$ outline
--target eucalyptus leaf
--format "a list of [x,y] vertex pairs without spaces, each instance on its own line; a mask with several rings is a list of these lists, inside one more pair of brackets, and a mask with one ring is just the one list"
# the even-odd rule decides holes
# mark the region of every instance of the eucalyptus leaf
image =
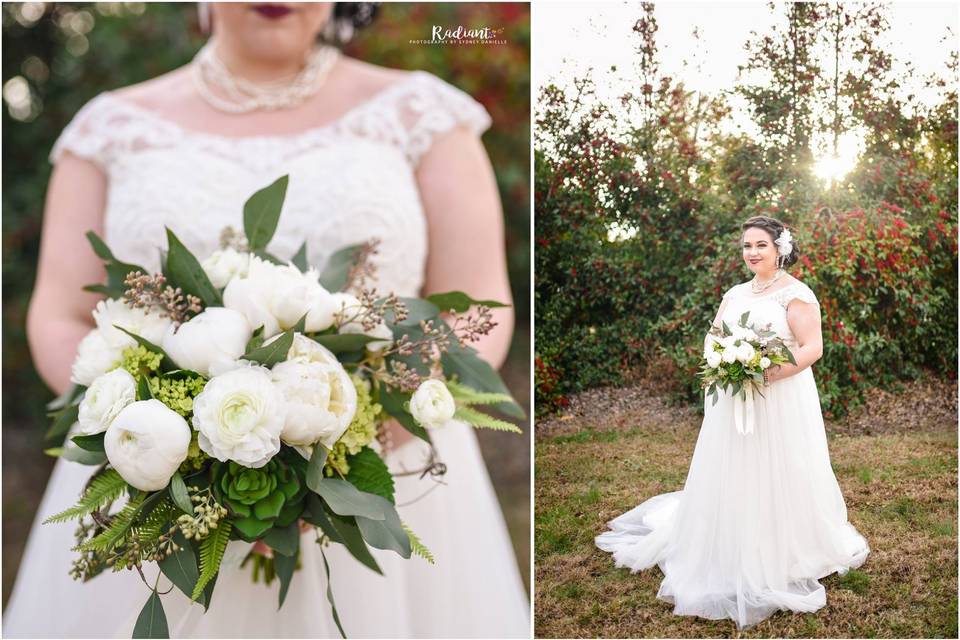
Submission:
[[388,310],[385,316],[386,322],[397,327],[419,327],[421,321],[439,318],[441,311],[439,307],[428,299],[415,298],[409,297],[401,297],[400,300],[406,308],[407,312],[407,317],[400,322],[396,322],[392,310]]
[[360,516],[376,520],[383,520],[385,516],[381,505],[382,497],[360,491],[347,481],[334,478],[326,478],[318,483],[314,482],[312,486],[310,477],[308,474],[308,486],[325,500],[324,501],[334,513],[343,516]]
[[100,434],[88,435],[76,435],[71,438],[72,442],[85,451],[96,452],[104,452],[104,433],[98,433]]
[[334,620],[342,638],[346,638],[347,637],[343,629],[335,603],[331,585],[329,565],[322,547],[321,545],[321,553],[324,565],[327,581],[326,595],[331,607],[332,616]]
[[319,281],[324,288],[331,292],[339,292],[346,286],[349,273],[354,264],[358,252],[363,245],[359,244],[345,247],[335,252],[329,259],[326,265],[320,274]]
[[294,340],[294,331],[290,329],[281,334],[269,343],[256,348],[244,354],[241,359],[254,361],[264,366],[269,368],[280,362],[285,361],[287,357]]
[[307,245],[305,240],[296,253],[292,258],[291,261],[301,272],[305,272],[309,269],[309,265],[307,255]]
[[289,176],[284,175],[268,186],[255,192],[246,202],[243,207],[244,229],[250,251],[265,249],[275,233],[282,209],[289,181]]
[[77,422],[79,407],[76,403],[61,410],[55,414],[53,423],[49,428],[45,436],[45,443],[48,447],[61,445],[73,424]]
[[79,447],[64,446],[59,457],[66,460],[90,466],[98,466],[106,462],[106,456],[104,452],[87,451]]
[[294,522],[285,527],[274,527],[267,531],[263,538],[264,543],[276,552],[275,558],[277,554],[285,556],[291,556],[295,554],[299,548],[299,538],[300,534],[298,522]]
[[138,401],[154,399],[146,376],[139,376],[137,382],[136,397]]
[[175,472],[170,481],[169,490],[170,495],[177,507],[187,514],[194,515],[194,510],[185,481],[179,471]]
[[382,571],[369,550],[353,517],[345,517],[330,513],[329,520],[342,540],[344,545],[354,558],[378,574],[383,575]]
[[323,469],[328,453],[327,449],[319,443],[315,444],[307,467],[306,476],[306,483],[309,488],[316,493],[319,493],[316,488],[323,481],[324,477]]
[[[181,532],[177,531],[173,539],[179,548],[170,555],[163,558],[159,563],[160,570],[177,588],[189,598],[192,594],[199,576],[199,572],[197,564],[197,558],[192,545],[188,543]],[[205,593],[197,600],[202,604],[206,604]]]
[[135,638],[168,638],[169,634],[166,617],[163,608],[159,594],[154,589],[144,606],[136,622],[132,637]]
[[473,305],[481,305],[490,308],[505,307],[510,306],[503,303],[492,300],[475,300],[465,293],[461,291],[453,291],[428,295],[426,299],[442,311],[451,311],[462,313],[466,311]]
[[[484,360],[479,357],[474,349],[467,347],[462,347],[454,341],[450,346],[447,352],[442,355],[441,362],[446,376],[457,375],[460,383],[480,391],[512,395],[496,371]],[[491,405],[509,416],[521,419],[525,417],[525,411],[514,401]]]
[[274,554],[274,566],[276,574],[280,581],[280,585],[278,603],[278,609],[282,608],[284,602],[298,561],[299,553],[299,537],[296,538],[296,548],[291,555]]
[[191,294],[200,298],[206,306],[222,306],[222,300],[219,290],[214,287],[197,259],[168,227],[167,231],[168,255],[167,264],[170,275],[175,284],[181,288],[185,294]]
[[740,316],[739,320],[739,324],[744,327],[745,327],[750,314],[750,310],[746,311]]
[[333,354],[338,354],[352,352],[362,352],[368,343],[380,339],[375,337],[358,334],[321,334],[310,336],[314,341],[330,350]]
[[118,325],[114,324],[113,326],[129,336],[148,351],[162,356],[161,363],[161,368],[169,370],[172,369],[174,364],[172,359],[161,347],[142,337],[137,335]]
[[357,524],[365,541],[371,546],[381,549],[394,551],[404,558],[410,558],[411,548],[409,537],[404,529],[394,506],[386,500],[378,496],[385,518],[381,520],[372,520],[362,517],[356,517]]

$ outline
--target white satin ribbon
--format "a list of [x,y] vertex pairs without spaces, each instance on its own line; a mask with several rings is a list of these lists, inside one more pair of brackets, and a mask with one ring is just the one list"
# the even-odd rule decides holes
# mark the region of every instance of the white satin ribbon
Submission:
[[739,393],[734,398],[734,415],[736,427],[739,434],[744,435],[748,435],[754,433],[755,419],[755,412],[754,391],[753,386],[748,384],[744,387],[743,392],[744,396],[741,400]]

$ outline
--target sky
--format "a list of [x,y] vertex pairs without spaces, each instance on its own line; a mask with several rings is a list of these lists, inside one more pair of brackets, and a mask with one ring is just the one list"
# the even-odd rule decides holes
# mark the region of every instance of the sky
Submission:
[[[730,88],[736,80],[738,64],[746,62],[745,44],[752,30],[765,33],[773,23],[774,17],[765,2],[657,2],[654,9],[659,28],[657,39],[662,71],[683,80],[689,88],[711,92]],[[621,93],[631,86],[633,35],[630,28],[640,15],[638,2],[549,2],[535,4],[533,15],[533,80],[538,86],[551,79],[561,84],[591,67],[598,71],[617,65]],[[918,72],[945,71],[949,42],[943,42],[949,24],[954,29],[953,44],[955,48],[959,5],[955,2],[901,2],[892,4],[889,38],[899,58],[912,60]],[[701,46],[697,47],[691,31],[696,27],[701,32]]]
[[[532,26],[533,48],[532,71],[536,87],[553,82],[563,87],[592,68],[596,77],[605,77],[608,82],[598,82],[597,95],[610,105],[620,95],[637,88],[633,49],[636,38],[630,28],[642,14],[638,2],[545,2],[534,4]],[[656,3],[658,57],[662,72],[683,81],[688,89],[714,94],[731,89],[737,81],[738,66],[748,61],[744,45],[751,38],[751,31],[767,33],[779,17],[763,2],[695,2],[673,1]],[[911,61],[918,77],[935,72],[946,76],[949,47],[957,48],[958,2],[898,2],[889,4],[889,30],[882,41],[896,57],[895,70],[905,61]],[[854,167],[864,141],[855,131],[841,137],[837,157],[828,149],[815,150],[815,173],[825,180],[838,179]],[[735,98],[730,102],[736,110],[723,127],[753,133],[754,125],[744,113],[735,108],[741,103]],[[920,86],[903,86],[903,94],[915,92],[921,102],[934,103],[939,99],[935,92],[925,93]],[[699,44],[692,34],[695,27],[700,35]]]

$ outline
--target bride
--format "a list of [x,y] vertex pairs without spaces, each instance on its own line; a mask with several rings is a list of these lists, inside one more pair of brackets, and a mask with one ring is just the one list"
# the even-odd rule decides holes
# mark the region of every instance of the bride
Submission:
[[597,547],[612,554],[617,565],[635,572],[657,564],[665,575],[657,596],[673,605],[676,615],[694,615],[712,619],[733,619],[739,629],[755,625],[779,609],[810,613],[826,605],[825,591],[818,579],[835,572],[844,573],[863,564],[869,551],[866,541],[848,522],[845,504],[831,467],[817,390],[811,367],[822,355],[819,303],[810,288],[783,270],[796,262],[798,251],[781,221],[757,215],[742,223],[742,257],[755,277],[726,291],[713,324],[733,326],[744,312],[750,311],[749,323],[770,324],[791,351],[797,363],[767,369],[762,397],[757,395],[754,432],[741,436],[735,425],[734,403],[742,401],[726,393],[714,404],[705,401],[705,414],[684,489],[654,497],[608,523],[611,530],[596,537]]
[[[192,63],[144,83],[99,95],[79,111],[50,154],[55,166],[48,189],[38,276],[28,318],[29,341],[38,372],[57,394],[70,387],[71,363],[78,343],[90,329],[96,297],[80,287],[105,280],[104,270],[83,237],[91,228],[104,238],[119,259],[159,270],[159,246],[166,225],[201,259],[215,250],[223,227],[242,228],[242,203],[254,191],[284,174],[291,175],[284,210],[270,252],[289,259],[306,239],[310,263],[321,268],[336,249],[378,238],[378,290],[407,297],[460,289],[478,298],[511,301],[503,244],[502,213],[493,173],[478,135],[491,124],[486,111],[470,97],[426,72],[400,72],[349,59],[324,42],[366,20],[370,7],[343,3],[251,4],[206,4],[213,35]],[[374,550],[383,578],[362,566],[338,544],[329,549],[332,590],[347,634],[358,637],[528,637],[528,604],[502,517],[472,430],[461,424],[435,432],[434,445],[448,470],[441,485],[413,474],[396,478],[399,513],[435,555],[436,565]],[[74,542],[71,525],[39,523],[75,503],[92,468],[61,460],[57,463],[38,513],[3,621],[7,637],[129,637],[149,592],[135,571],[109,572],[83,585],[69,578]],[[301,562],[282,610],[277,611],[278,582],[253,584],[248,567],[223,566],[208,613],[175,590],[162,597],[172,637],[338,637],[326,600],[327,583],[317,545],[303,544]],[[386,461],[395,472],[422,468],[427,454],[424,443],[395,427],[387,435]],[[498,328],[477,345],[481,355],[495,366],[505,359],[514,320],[510,309],[495,309]],[[240,559],[250,548],[244,547],[227,552]]]

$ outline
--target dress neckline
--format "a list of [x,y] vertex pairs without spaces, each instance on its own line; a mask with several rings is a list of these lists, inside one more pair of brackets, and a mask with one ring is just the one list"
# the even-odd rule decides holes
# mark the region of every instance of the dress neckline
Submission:
[[173,129],[182,135],[236,143],[246,141],[294,141],[337,128],[345,122],[410,85],[416,81],[431,77],[427,72],[416,70],[410,72],[403,78],[394,82],[354,105],[328,122],[293,133],[258,135],[228,135],[211,133],[188,127],[161,115],[155,110],[116,96],[113,91],[104,92],[97,98],[104,100],[117,107],[142,116]]
[[743,297],[750,299],[763,299],[780,292],[784,291],[802,284],[803,283],[795,279],[785,286],[779,288],[762,294],[755,294],[749,290],[750,280],[741,284],[744,288],[745,295]]

